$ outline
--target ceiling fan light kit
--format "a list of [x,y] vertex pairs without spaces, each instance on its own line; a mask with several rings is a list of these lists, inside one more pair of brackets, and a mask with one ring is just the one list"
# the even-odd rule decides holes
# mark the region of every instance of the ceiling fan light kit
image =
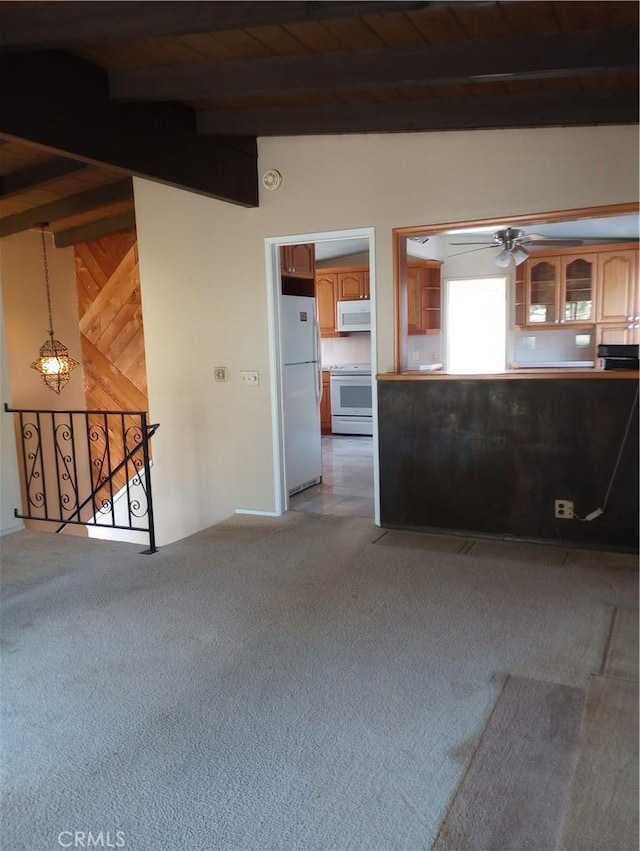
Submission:
[[512,252],[507,248],[503,248],[498,254],[495,259],[495,262],[497,266],[505,268],[509,266],[512,258]]

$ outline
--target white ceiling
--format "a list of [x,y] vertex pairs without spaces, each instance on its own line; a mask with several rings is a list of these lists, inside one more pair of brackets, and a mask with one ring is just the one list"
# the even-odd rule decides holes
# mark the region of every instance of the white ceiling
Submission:
[[[607,241],[640,240],[640,214],[604,217],[544,224],[513,225],[528,234],[536,234],[552,238],[582,239],[596,242]],[[368,251],[368,239],[339,239],[316,243],[316,260],[326,260],[360,253]],[[494,232],[507,226],[502,224],[492,226],[446,231],[441,235],[472,242],[488,241]],[[411,247],[411,254],[423,254],[416,242]]]
[[365,237],[361,239],[341,239],[315,243],[315,258],[320,261],[364,252],[368,252],[369,242]]
[[[552,238],[582,239],[598,241],[640,240],[640,217],[637,213],[632,215],[605,217],[553,223],[547,224],[513,225],[527,234],[536,234]],[[453,236],[460,236],[466,238],[484,240],[498,229],[505,228],[505,225],[445,231],[442,235]]]

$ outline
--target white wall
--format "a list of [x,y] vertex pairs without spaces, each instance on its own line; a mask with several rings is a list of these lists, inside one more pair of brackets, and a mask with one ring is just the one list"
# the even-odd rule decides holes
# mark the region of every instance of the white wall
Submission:
[[[49,326],[40,231],[30,230],[0,240],[0,273],[6,352],[2,352],[2,402],[13,408],[59,410],[85,408],[82,365],[73,371],[69,382],[59,396],[45,386],[39,373],[29,366],[38,358],[40,346],[47,340]],[[73,248],[55,249],[50,234],[46,234],[54,335],[68,347],[70,355],[80,362],[81,356]],[[2,530],[11,531],[17,522],[13,516],[13,509],[21,504],[15,457],[16,450],[13,426],[13,415],[2,412]],[[55,531],[55,524],[29,523],[31,527],[46,531]],[[80,526],[67,528],[67,534],[84,534]]]
[[21,498],[18,475],[15,434],[13,419],[14,415],[4,412],[4,401],[11,399],[10,381],[7,350],[5,336],[4,310],[0,299],[0,400],[2,407],[0,414],[0,449],[2,461],[0,468],[0,536],[25,528],[23,522],[14,516],[14,509],[21,507]]
[[[5,315],[7,345],[9,354],[12,397],[4,400],[19,408],[60,410],[85,407],[82,365],[71,373],[69,382],[59,395],[45,386],[39,373],[29,366],[38,358],[39,349],[48,338],[49,325],[40,231],[30,230],[0,239],[0,278]],[[46,235],[53,324],[56,338],[68,347],[70,356],[81,362],[80,338],[73,248],[55,249],[50,233]]]
[[[154,440],[154,492],[160,544],[186,536],[231,514],[237,508],[271,512],[275,504],[270,410],[269,341],[264,241],[265,237],[312,234],[352,228],[376,227],[378,372],[393,370],[393,228],[631,202],[638,198],[638,156],[636,126],[443,133],[262,138],[259,143],[259,173],[274,167],[284,176],[280,190],[261,193],[260,208],[248,210],[139,179],[134,180],[151,416],[162,425]],[[240,387],[239,370],[260,370],[259,388]],[[213,366],[229,367],[229,383],[213,382]]]

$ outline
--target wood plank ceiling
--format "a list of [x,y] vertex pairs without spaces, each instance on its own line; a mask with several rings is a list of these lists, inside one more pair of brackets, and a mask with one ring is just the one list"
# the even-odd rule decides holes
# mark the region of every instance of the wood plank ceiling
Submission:
[[258,136],[333,133],[366,133],[638,123],[638,3],[623,1],[407,2],[332,0],[269,2],[153,2],[81,2],[0,2],[0,238],[48,221],[58,246],[71,245],[134,225],[131,175],[138,175],[249,207],[258,204],[257,143]]

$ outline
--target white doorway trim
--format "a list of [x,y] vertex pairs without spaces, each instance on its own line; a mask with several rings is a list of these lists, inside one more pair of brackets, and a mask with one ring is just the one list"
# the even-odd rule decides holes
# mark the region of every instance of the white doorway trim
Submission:
[[288,509],[288,496],[285,482],[284,453],[283,375],[280,342],[280,267],[279,246],[305,243],[314,243],[348,239],[369,239],[369,253],[371,318],[371,353],[372,375],[374,503],[374,523],[380,526],[380,507],[379,484],[377,394],[377,383],[375,379],[377,356],[375,239],[375,228],[359,228],[349,230],[300,234],[265,239],[265,258],[267,290],[271,384],[272,436],[273,454],[274,498],[275,514],[280,515]]

